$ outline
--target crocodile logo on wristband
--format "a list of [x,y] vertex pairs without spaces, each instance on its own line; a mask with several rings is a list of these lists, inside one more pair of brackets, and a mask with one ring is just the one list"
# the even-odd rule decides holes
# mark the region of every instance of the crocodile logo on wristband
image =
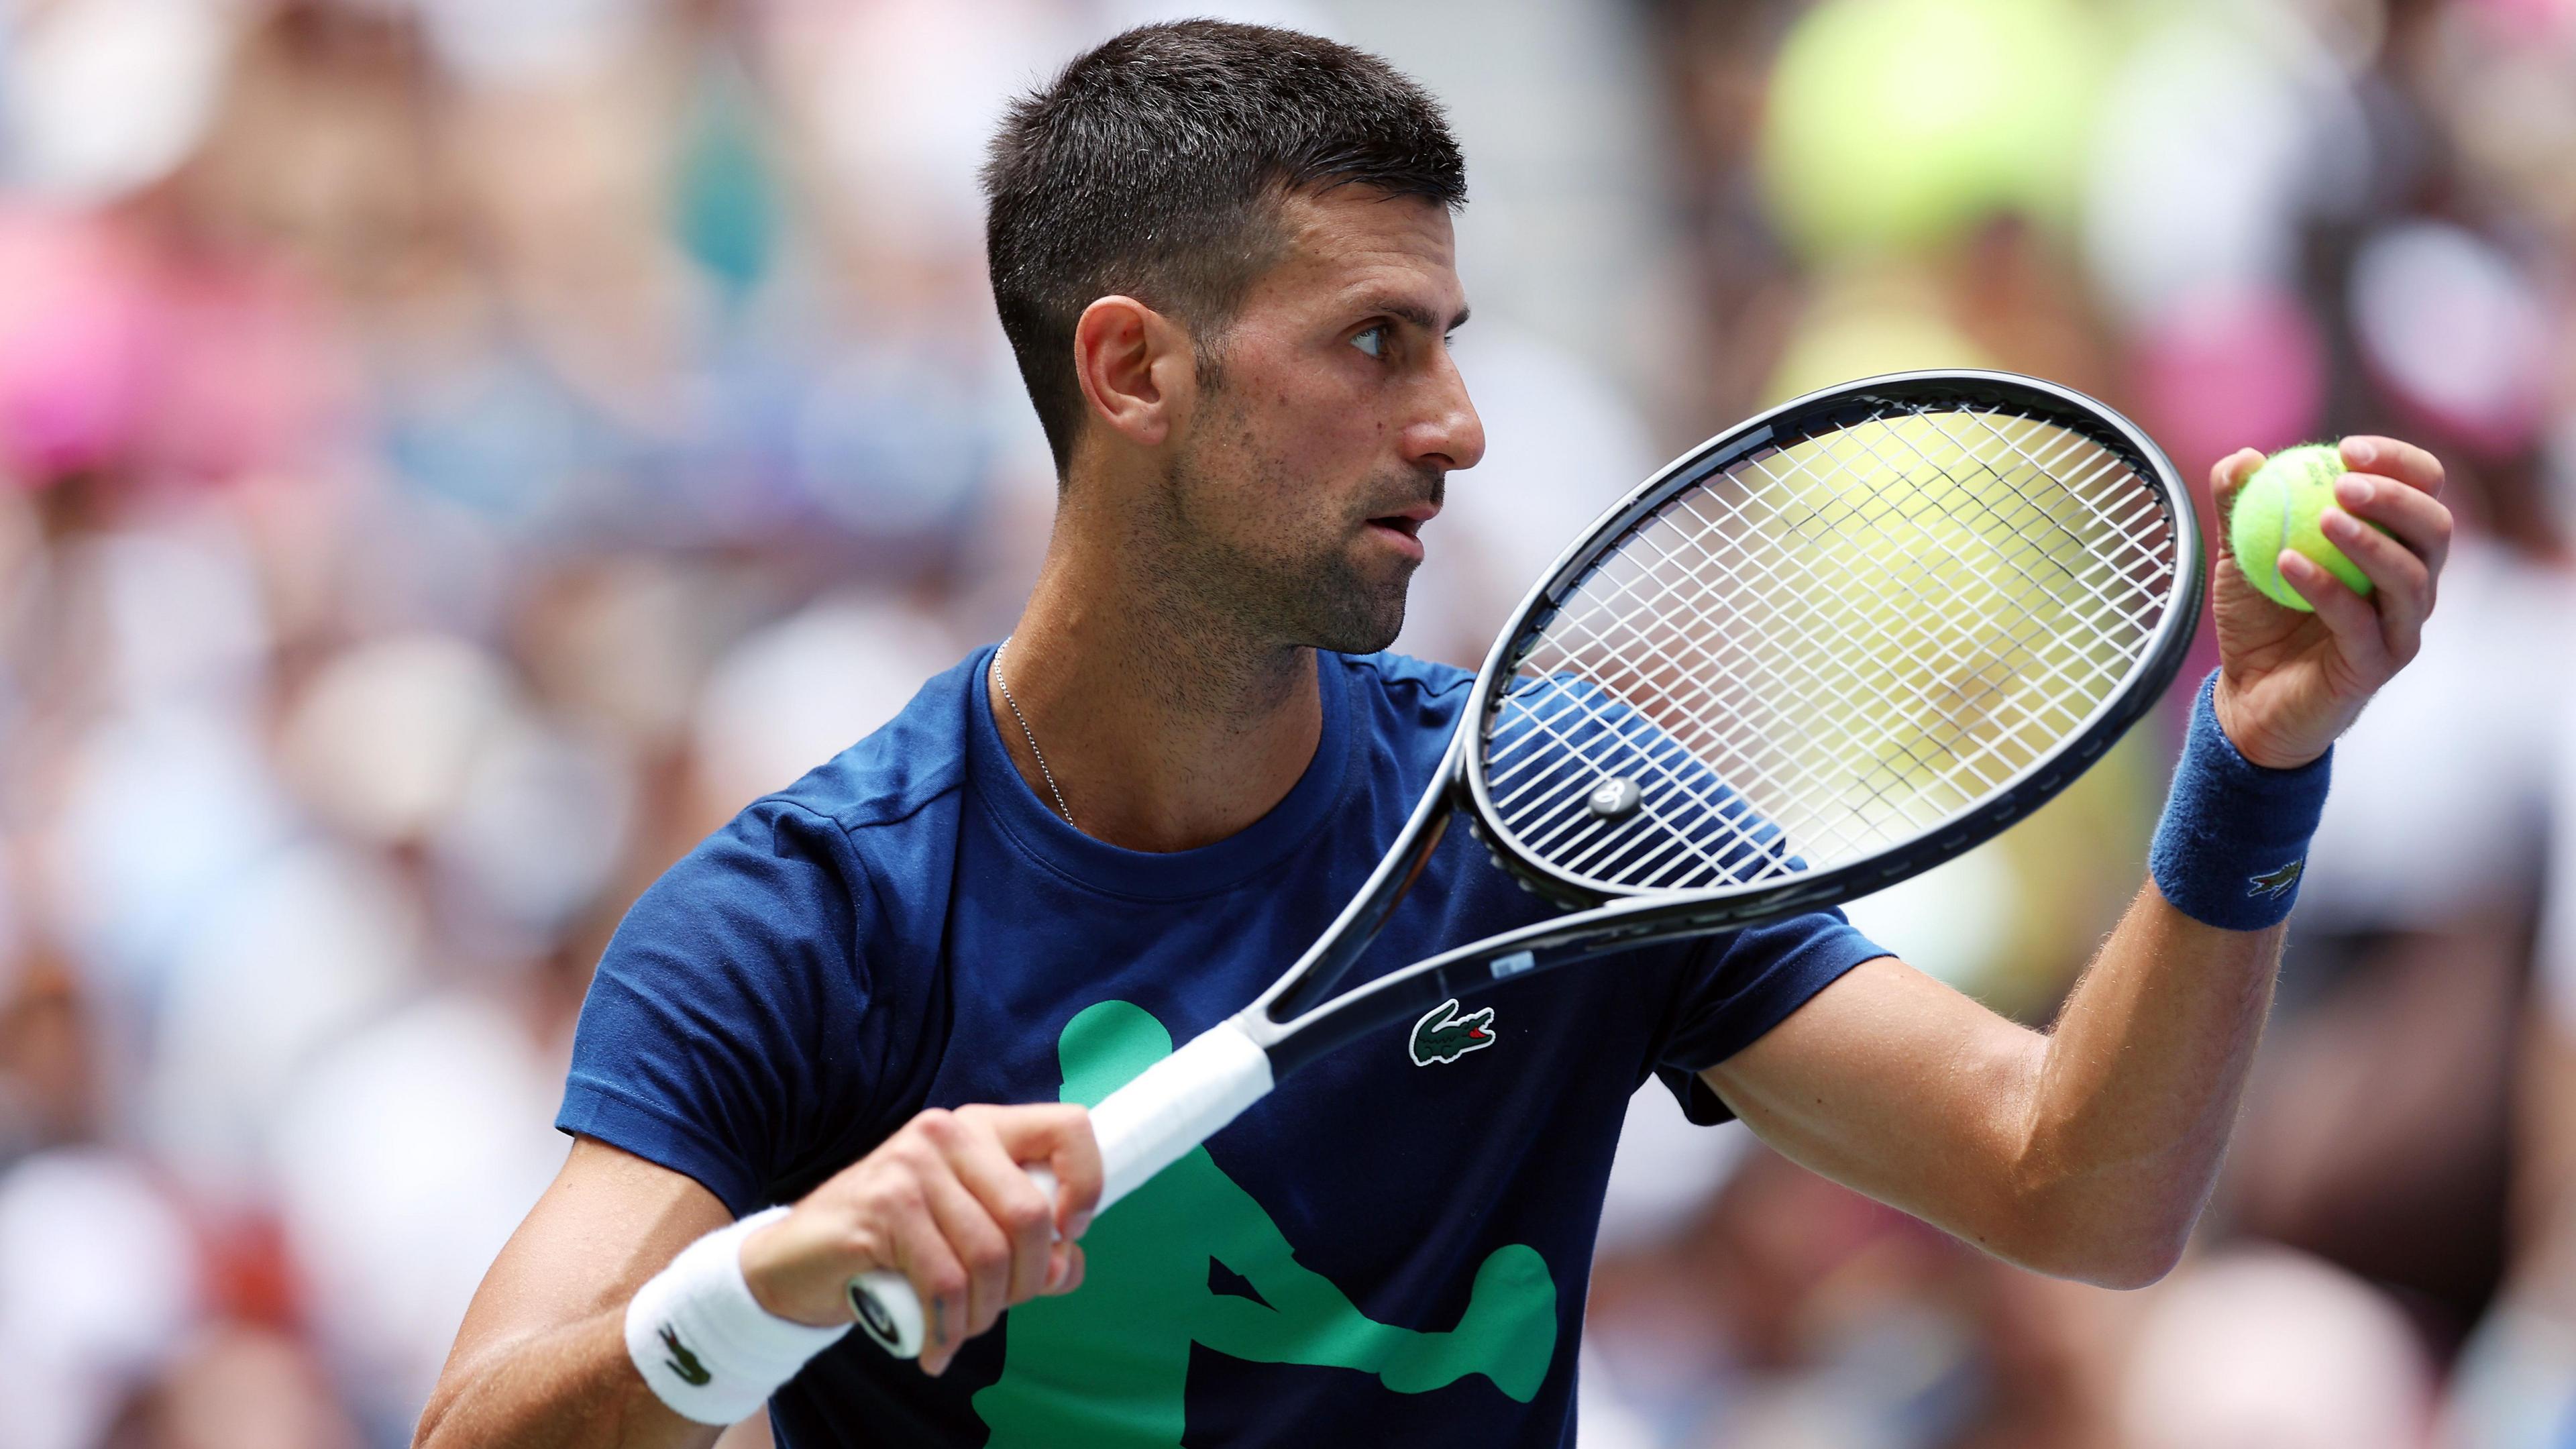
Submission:
[[667,1324],[658,1329],[658,1335],[673,1356],[665,1360],[666,1365],[685,1382],[694,1387],[702,1387],[711,1382],[712,1374],[680,1339],[675,1327]]
[[2303,859],[2296,859],[2272,871],[2248,878],[2248,897],[2277,898],[2285,894],[2298,882],[2303,870]]

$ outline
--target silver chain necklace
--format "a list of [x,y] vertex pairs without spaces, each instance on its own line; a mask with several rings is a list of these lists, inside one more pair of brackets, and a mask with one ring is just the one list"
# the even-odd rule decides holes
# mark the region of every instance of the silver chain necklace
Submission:
[[1017,704],[1001,671],[1002,657],[1012,639],[1009,635],[997,646],[991,674],[994,682],[1000,690],[1007,706],[1018,723],[1059,810],[1069,825],[1079,829],[1028,722]]

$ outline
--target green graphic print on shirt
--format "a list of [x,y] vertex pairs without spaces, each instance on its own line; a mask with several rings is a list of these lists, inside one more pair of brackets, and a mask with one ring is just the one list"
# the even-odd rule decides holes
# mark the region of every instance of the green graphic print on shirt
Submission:
[[[1346,1368],[1376,1375],[1387,1390],[1423,1394],[1480,1373],[1516,1402],[1528,1403],[1537,1393],[1555,1349],[1557,1292],[1538,1251],[1515,1243],[1489,1254],[1473,1279],[1469,1304],[1454,1330],[1428,1333],[1372,1321],[1333,1283],[1296,1262],[1293,1248],[1266,1212],[1199,1147],[1100,1217],[1085,1235],[1086,1281],[1070,1296],[1034,1299],[1008,1313],[1003,1375],[971,1400],[998,1449],[1178,1449],[1184,1432],[1187,1370],[1193,1343],[1246,1361]],[[1064,1100],[1093,1105],[1172,1050],[1169,1034],[1152,1015],[1125,1001],[1104,1001],[1074,1016],[1059,1041]],[[1252,1286],[1260,1300],[1213,1291],[1209,1283],[1211,1258]]]

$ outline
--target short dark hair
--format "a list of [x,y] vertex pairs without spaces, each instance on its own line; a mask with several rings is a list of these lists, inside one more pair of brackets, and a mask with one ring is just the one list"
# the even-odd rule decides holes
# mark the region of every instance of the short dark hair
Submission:
[[1202,370],[1213,374],[1211,352],[1251,283],[1276,261],[1285,243],[1278,210],[1290,192],[1352,184],[1457,208],[1465,199],[1464,162],[1440,107],[1421,87],[1375,56],[1297,31],[1197,19],[1132,28],[1072,61],[1053,81],[1010,106],[985,166],[988,261],[997,309],[1062,476],[1084,408],[1071,358],[1073,329],[1083,310],[1100,295],[1125,294],[1186,321],[1196,337]]

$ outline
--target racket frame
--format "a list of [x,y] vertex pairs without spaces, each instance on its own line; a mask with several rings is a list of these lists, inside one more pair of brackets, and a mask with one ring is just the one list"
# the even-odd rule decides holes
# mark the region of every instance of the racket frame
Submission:
[[[1856,898],[1955,858],[2045,802],[2107,751],[2169,688],[2196,633],[2208,563],[2192,495],[2161,450],[2128,420],[2093,398],[2044,380],[1986,369],[1890,373],[1808,393],[1728,429],[1681,456],[1609,507],[1564,551],[1524,599],[1489,651],[1433,783],[1361,891],[1290,971],[1232,1020],[1271,1056],[1279,1076],[1375,1025],[1526,975],[1663,940],[1706,934]],[[1989,406],[2068,427],[2103,447],[2159,491],[2173,535],[2172,598],[2122,684],[2080,721],[2069,741],[2018,771],[1965,812],[1853,862],[1783,878],[1689,891],[1639,889],[1567,874],[1534,857],[1497,820],[1475,743],[1547,624],[1605,555],[1674,498],[1746,458],[1882,414],[1887,403],[1945,401]],[[1429,862],[1454,814],[1464,814],[1498,865],[1531,890],[1576,912],[1454,948],[1325,1001]]]

